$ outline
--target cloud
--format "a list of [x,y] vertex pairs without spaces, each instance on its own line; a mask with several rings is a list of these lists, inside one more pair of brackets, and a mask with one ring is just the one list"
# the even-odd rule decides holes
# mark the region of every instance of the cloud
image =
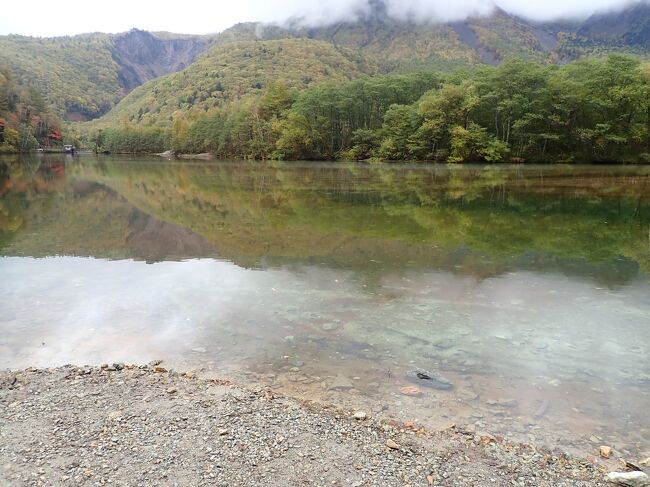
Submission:
[[490,14],[494,10],[495,5],[492,1],[484,0],[458,0],[454,1],[410,0],[387,0],[387,10],[389,15],[394,18],[401,20],[406,20],[426,22],[445,22],[462,20],[470,16],[482,16]]
[[422,23],[438,23],[462,20],[468,17],[488,15],[498,7],[510,13],[535,20],[545,21],[563,18],[583,18],[602,11],[621,9],[640,0],[547,0],[528,1],[516,0],[331,0],[326,2],[317,0],[304,0],[296,1],[291,0],[276,4],[268,5],[256,11],[258,21],[280,24],[290,23],[311,27],[361,19],[382,8],[391,18]]
[[[98,13],[95,8],[88,8],[88,0],[59,0],[53,9],[50,1],[32,0],[20,2],[4,2],[0,16],[0,34],[13,33],[46,36],[98,31],[105,32],[122,32],[134,27],[150,30],[164,30],[173,32],[202,34],[219,32],[238,22],[259,21],[270,23],[283,23],[289,19],[310,26],[329,24],[347,20],[353,21],[368,15],[379,0],[236,0],[184,0],[180,6],[176,0],[113,0],[110,5]],[[496,4],[511,13],[538,20],[548,20],[564,17],[584,17],[599,11],[620,8],[631,2],[623,0],[383,0],[388,14],[397,19],[424,22],[443,22],[463,19],[468,16],[489,14]]]

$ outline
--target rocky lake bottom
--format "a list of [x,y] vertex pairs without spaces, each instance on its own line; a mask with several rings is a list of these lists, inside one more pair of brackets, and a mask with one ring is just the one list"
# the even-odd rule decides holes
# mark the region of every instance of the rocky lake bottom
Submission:
[[[244,386],[368,414],[378,421],[419,424],[434,432],[455,426],[470,435],[484,434],[576,456],[603,467],[622,458],[636,463],[650,456],[650,428],[646,411],[650,400],[650,333],[650,197],[647,193],[649,173],[643,168],[369,166],[324,164],[174,163],[133,159],[51,159],[7,161],[0,192],[0,368],[15,370],[80,365],[144,364],[161,359],[165,367],[206,379],[231,380]],[[600,455],[601,447],[612,448],[609,460]]]

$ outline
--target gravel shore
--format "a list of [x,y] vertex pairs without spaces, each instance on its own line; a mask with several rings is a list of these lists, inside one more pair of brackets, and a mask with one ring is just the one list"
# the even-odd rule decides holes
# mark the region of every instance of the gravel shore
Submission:
[[603,485],[604,473],[586,461],[580,461],[525,445],[509,445],[496,438],[451,427],[443,432],[428,432],[413,424],[386,424],[358,411],[345,411],[275,396],[268,390],[251,390],[222,381],[198,379],[189,374],[172,374],[160,366],[126,367],[121,366],[105,368],[73,367],[0,373],[0,486],[118,485],[131,486],[177,485],[244,486],[518,486],[574,487]]

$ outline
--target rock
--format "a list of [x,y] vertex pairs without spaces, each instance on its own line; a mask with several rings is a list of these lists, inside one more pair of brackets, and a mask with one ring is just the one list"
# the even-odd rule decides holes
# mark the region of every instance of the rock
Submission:
[[436,343],[435,342],[434,347],[440,350],[446,350],[451,348],[454,347],[454,342],[450,340],[442,340]]
[[496,443],[496,438],[492,435],[485,433],[484,433],[479,436],[480,441],[483,445],[487,445],[492,443]]
[[196,347],[192,349],[193,352],[198,353],[206,353],[207,351],[207,349],[203,347]]
[[228,430],[226,429],[220,429],[218,433],[220,437],[221,436],[224,436],[228,434]]
[[486,401],[488,402],[486,403],[490,406],[506,408],[513,408],[518,406],[519,404],[517,400],[513,399],[499,399],[495,400],[494,399]]
[[170,394],[174,394],[178,391],[177,390],[176,388],[169,388],[168,390],[167,388],[167,393]]
[[337,375],[329,389],[332,390],[349,390],[355,388],[352,384],[345,376],[341,375]]
[[418,385],[441,390],[448,390],[453,388],[453,384],[447,379],[435,373],[422,369],[415,369],[407,372],[406,376],[408,380]]
[[643,466],[650,466],[650,457],[648,457],[644,459],[639,461],[639,464]]
[[154,372],[161,373],[166,373],[168,371],[165,367],[159,366],[155,366],[154,368]]
[[644,487],[650,485],[650,477],[642,472],[612,472],[606,476],[606,480],[612,483],[619,485],[631,487]]
[[434,481],[434,477],[431,475],[427,475],[427,477],[426,478],[429,485],[433,485]]
[[114,363],[113,366],[117,371],[120,371],[124,369],[125,368],[125,364],[123,363]]
[[400,393],[406,396],[414,397],[418,397],[422,395],[423,393],[419,388],[412,386],[407,386],[399,389]]
[[458,396],[462,399],[470,401],[477,400],[479,396],[474,392],[470,390],[466,389],[462,389],[457,391]]
[[358,411],[353,415],[354,419],[359,420],[361,421],[366,419],[367,417],[367,413],[364,411]]
[[394,450],[400,450],[401,446],[393,440],[391,439],[390,439],[386,441],[386,446],[391,449]]
[[621,458],[620,457],[619,461],[623,462],[626,468],[632,471],[643,471],[642,467],[628,460],[626,460]]
[[537,409],[534,413],[533,416],[534,419],[539,420],[543,418],[546,414],[550,406],[550,401],[546,399],[541,402],[541,403]]
[[147,364],[151,367],[154,367],[160,365],[162,362],[162,360],[156,359],[157,360],[153,360]]
[[612,448],[608,446],[601,446],[599,450],[600,457],[607,459],[610,458],[612,452]]
[[322,325],[322,329],[326,331],[333,331],[337,329],[339,325],[337,323],[331,322],[329,322]]

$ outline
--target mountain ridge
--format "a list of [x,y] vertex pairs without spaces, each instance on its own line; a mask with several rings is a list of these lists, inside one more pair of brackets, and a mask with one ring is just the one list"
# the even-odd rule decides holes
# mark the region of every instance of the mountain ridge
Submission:
[[[40,38],[17,36],[0,36],[0,64],[10,68],[16,80],[41,92],[55,113],[67,120],[80,121],[98,118],[130,99],[127,95],[148,82],[190,69],[195,78],[209,77],[209,73],[197,73],[195,64],[207,56],[219,56],[252,77],[239,84],[248,92],[247,84],[264,84],[274,80],[249,64],[259,59],[254,43],[298,39],[324,43],[313,47],[310,56],[322,50],[332,54],[338,50],[343,58],[359,58],[353,64],[366,67],[352,72],[347,76],[401,73],[428,70],[444,70],[479,64],[498,64],[512,57],[546,63],[562,63],[582,57],[618,52],[637,54],[647,58],[650,52],[650,5],[643,1],[620,11],[596,14],[582,21],[533,22],[497,8],[490,16],[470,17],[461,21],[434,24],[423,22],[396,20],[388,15],[381,1],[376,1],[372,10],[357,21],[344,21],[318,27],[305,27],[295,19],[282,25],[254,22],[240,23],[215,35],[199,36],[149,32],[136,29],[118,34],[84,34],[72,37]],[[299,59],[289,61],[290,50],[275,58],[280,62],[299,70]],[[249,42],[249,51],[236,48],[239,58],[235,58],[223,45],[240,46],[242,42]],[[213,66],[224,63],[216,58],[202,64]],[[220,90],[211,90],[207,96],[222,97]],[[317,73],[318,80],[327,78]]]
[[158,36],[152,33],[134,29],[128,32],[119,34],[93,33],[70,37],[40,38],[21,36],[0,36],[0,64],[9,67],[19,83],[35,88],[44,96],[56,114],[68,120],[82,120],[95,118],[105,113],[134,88],[147,81],[182,69],[192,63],[209,45],[209,36]]

